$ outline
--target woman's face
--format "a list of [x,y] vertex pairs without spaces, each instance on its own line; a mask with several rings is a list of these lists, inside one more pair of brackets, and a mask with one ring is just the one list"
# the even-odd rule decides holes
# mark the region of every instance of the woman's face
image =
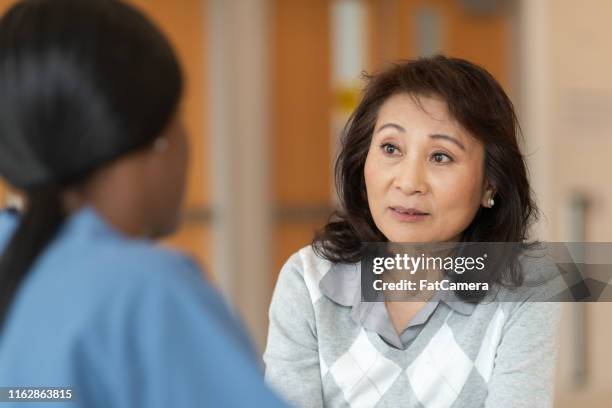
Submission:
[[484,179],[484,149],[482,143],[465,131],[449,114],[446,103],[440,99],[403,93],[394,95],[387,99],[380,109],[366,160],[364,172],[369,207],[376,226],[390,242],[429,242],[458,241],[462,232],[470,225],[480,205],[486,206],[491,192],[486,187]]

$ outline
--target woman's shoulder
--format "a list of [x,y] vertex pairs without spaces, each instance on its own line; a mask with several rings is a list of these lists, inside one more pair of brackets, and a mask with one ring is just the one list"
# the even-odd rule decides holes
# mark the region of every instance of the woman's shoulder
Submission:
[[290,256],[282,267],[277,280],[275,292],[279,294],[292,293],[307,292],[312,302],[315,303],[322,295],[319,285],[321,281],[333,268],[335,264],[321,256],[311,245],[307,245],[297,251]]
[[289,257],[282,268],[281,273],[286,270],[295,272],[302,276],[305,279],[313,275],[325,275],[332,267],[334,263],[324,258],[314,249],[312,245],[307,245],[298,250]]
[[558,269],[554,259],[551,254],[551,247],[544,243],[538,243],[538,244],[521,252],[518,259],[524,274],[526,278],[535,279],[536,277],[547,278],[554,278],[558,273]]
[[[81,260],[88,264],[97,277],[107,282],[121,282],[127,292],[132,291],[141,292],[145,289],[162,293],[167,293],[174,290],[178,292],[200,286],[208,286],[201,268],[195,260],[189,255],[180,251],[144,241],[129,240],[97,247],[97,255],[91,260]],[[111,283],[111,287],[115,285]]]
[[497,300],[513,303],[514,305],[526,303],[554,302],[555,300],[567,287],[560,269],[552,256],[548,247],[544,244],[539,245],[522,251],[518,258],[518,267],[517,271],[521,274],[521,282],[519,286],[503,285],[499,285],[495,293]]
[[[90,261],[83,260],[88,276],[78,281],[83,293],[89,293],[90,309],[92,322],[126,322],[136,319],[154,331],[157,323],[162,324],[164,320],[179,319],[185,324],[207,324],[217,320],[219,316],[230,316],[220,295],[212,284],[208,282],[198,264],[189,256],[173,249],[133,242],[127,242],[120,251],[115,252],[110,248],[99,248],[99,255]],[[112,307],[107,306],[109,299],[113,299]]]
[[551,252],[551,248],[547,245],[542,243],[536,247],[523,252],[519,258],[521,269],[523,276],[523,289],[529,301],[540,302],[545,302],[553,300],[562,291],[567,288],[560,268]]
[[360,290],[360,269],[358,264],[333,262],[323,257],[312,245],[308,245],[295,252],[286,262],[279,275],[275,291],[280,294],[293,293],[307,293],[313,305],[323,296],[340,305],[350,305],[355,296],[355,291]]
[[72,287],[76,292],[88,294],[92,310],[98,304],[102,305],[111,297],[115,300],[116,310],[121,311],[119,305],[127,305],[125,310],[129,310],[134,303],[152,299],[168,299],[175,303],[200,302],[203,296],[209,296],[209,285],[205,280],[201,268],[191,256],[178,250],[160,245],[150,240],[136,239],[118,234],[108,228],[75,228],[69,231],[69,224],[49,249],[40,265],[41,271],[38,275],[42,280],[53,279],[61,276],[62,281],[71,282]]

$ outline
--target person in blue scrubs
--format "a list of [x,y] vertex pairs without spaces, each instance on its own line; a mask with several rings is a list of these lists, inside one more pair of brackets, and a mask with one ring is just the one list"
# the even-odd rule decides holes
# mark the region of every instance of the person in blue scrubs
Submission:
[[[6,210],[0,213],[0,400],[0,406],[17,406],[16,402],[39,401],[25,406],[110,407],[279,407],[285,405],[266,387],[255,355],[244,330],[191,259],[172,250],[155,246],[153,241],[175,230],[183,195],[188,154],[187,140],[181,119],[182,74],[174,52],[159,30],[136,9],[116,0],[27,0],[18,2],[0,19],[0,175],[26,197],[23,212]],[[41,397],[42,390],[59,390]],[[44,402],[47,397],[61,402]]]

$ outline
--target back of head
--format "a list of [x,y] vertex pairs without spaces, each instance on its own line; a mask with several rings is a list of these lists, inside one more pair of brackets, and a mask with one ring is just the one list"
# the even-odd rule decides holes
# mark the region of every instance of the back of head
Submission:
[[10,10],[0,22],[0,174],[17,187],[26,191],[49,184],[64,185],[85,175],[98,166],[124,153],[144,145],[160,132],[177,104],[181,90],[181,76],[176,59],[163,37],[140,13],[118,1],[110,0],[28,0],[20,3]]
[[62,189],[85,179],[97,169],[126,154],[150,144],[167,125],[177,108],[182,90],[182,76],[176,56],[163,36],[148,19],[135,9],[117,0],[25,0],[16,4],[0,20],[0,165],[0,175],[11,184],[26,194],[26,209],[19,226],[0,261],[0,324],[3,319],[17,287],[33,261],[53,237],[66,217],[60,197]]

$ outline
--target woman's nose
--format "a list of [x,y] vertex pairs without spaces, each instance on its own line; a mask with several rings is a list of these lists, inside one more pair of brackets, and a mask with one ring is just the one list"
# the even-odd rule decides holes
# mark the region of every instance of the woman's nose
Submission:
[[405,194],[407,195],[418,194],[426,194],[429,190],[425,165],[427,164],[415,158],[406,157],[398,166],[394,179],[394,186]]

